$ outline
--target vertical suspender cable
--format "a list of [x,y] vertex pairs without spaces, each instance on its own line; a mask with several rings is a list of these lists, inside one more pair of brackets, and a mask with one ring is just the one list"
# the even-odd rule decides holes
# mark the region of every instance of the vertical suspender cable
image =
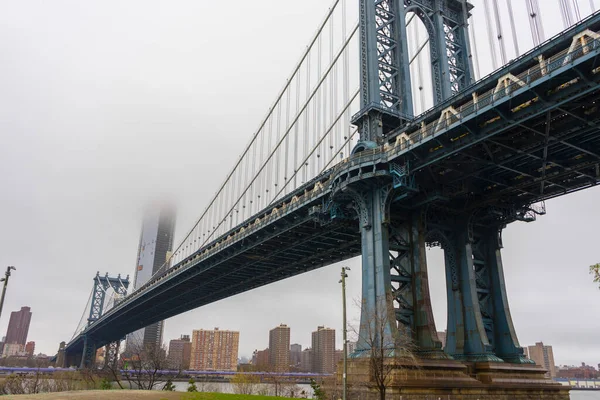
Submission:
[[575,16],[575,22],[577,22],[581,20],[581,14],[578,2],[578,0],[573,0],[573,8]]
[[[299,171],[300,166],[298,166],[298,162],[299,156],[298,158],[299,145],[298,141],[300,132],[299,130],[300,118],[295,122],[294,135],[294,149],[293,168],[293,172]],[[298,115],[300,108],[300,95],[301,85],[300,74],[297,75],[296,90],[296,108],[295,115]],[[296,189],[298,187],[297,182],[297,174],[294,173],[293,189]]]
[[534,20],[535,14],[531,0],[526,0],[526,5],[529,17],[529,21],[532,40],[534,46],[539,46],[540,42]]
[[[306,157],[309,146],[310,128],[310,108],[308,108],[304,111],[305,119],[304,123],[303,146],[303,158]],[[309,53],[307,60],[307,64],[306,95],[305,101],[307,100],[310,92],[311,86],[311,58]],[[303,169],[302,184],[307,182],[309,165],[305,163],[302,167]]]
[[[330,77],[329,87],[330,91],[329,98],[329,117],[333,120],[333,116],[335,112],[334,107],[335,107],[334,102],[335,78],[335,74],[336,68],[335,65]],[[329,23],[330,25],[330,36],[329,45],[330,55],[329,62],[332,63],[334,59],[334,25],[333,23],[334,19],[332,18]],[[333,149],[333,136],[329,134],[328,143],[329,149]],[[330,151],[325,151],[323,156],[329,158]]]
[[543,24],[543,20],[538,0],[532,0],[536,16],[536,20],[538,29],[540,43],[544,42],[546,40],[545,37],[544,29]]
[[[283,184],[287,187],[287,183],[289,175],[288,171],[289,165],[289,161],[288,157],[289,153],[289,135],[286,135],[284,141],[285,139],[285,145],[283,148],[283,157],[284,166],[283,170],[284,172],[284,180]],[[290,118],[291,98],[291,94],[289,88],[286,94],[286,120],[285,127],[286,127],[285,131],[288,131],[290,128]],[[287,195],[287,190],[283,192]]]
[[488,41],[490,48],[491,55],[493,67],[494,71],[499,68],[496,56],[495,41],[493,38],[492,23],[490,19],[491,13],[489,5],[489,0],[484,0],[484,4],[486,23],[487,27]]
[[[349,72],[349,54],[348,49],[345,48],[343,58],[343,104],[347,103],[349,99],[349,79],[350,81]],[[343,119],[342,129],[343,137],[343,141],[346,141],[349,135],[350,123],[350,111],[349,109],[345,111],[345,115]],[[347,35],[347,13],[346,4],[347,0],[342,0],[342,35],[345,41]],[[350,154],[345,154],[342,150],[341,157],[342,158],[346,157]]]
[[477,48],[477,43],[475,31],[476,31],[475,22],[475,18],[471,15],[469,26],[469,31],[470,39],[472,50],[471,54],[473,55],[473,63],[475,71],[474,70],[476,80],[480,79],[480,71],[479,58]]
[[515,52],[515,56],[518,57],[520,56],[520,52],[518,43],[518,39],[516,30],[516,26],[514,18],[514,12],[512,6],[512,0],[507,0],[507,4],[510,24],[511,28],[511,32],[513,40],[513,44]]
[[566,29],[570,27],[573,23],[572,19],[572,15],[569,1],[567,0],[559,0],[559,3],[563,20],[564,28]]
[[[323,85],[318,91],[315,99],[317,112],[316,119],[317,123],[315,131],[315,143],[319,142],[319,131],[321,127],[321,117],[322,113],[321,104],[321,100],[323,89],[325,81]],[[323,38],[319,37],[317,48],[318,56],[318,76],[321,76],[322,72],[322,39]],[[319,150],[317,150],[315,164],[316,162],[315,176],[318,172],[320,167],[320,155]]]
[[[278,187],[281,183],[280,178],[280,170],[282,169],[281,162],[282,164],[281,157],[281,149],[275,149],[275,161],[275,183],[276,193]],[[282,108],[281,103],[278,103],[277,108],[277,124],[276,131],[277,129],[276,143],[278,143],[280,139],[281,135],[281,128],[282,120],[281,116],[282,112]]]
[[596,11],[596,6],[595,8],[594,0],[589,0],[590,5],[590,9],[592,13]]
[[492,0],[492,3],[494,14],[496,24],[497,38],[499,46],[501,58],[502,65],[505,65],[507,62],[506,50],[503,38],[502,29],[501,19],[499,10],[498,5],[498,0]]
[[[266,180],[266,196],[267,196],[266,200],[267,204],[271,201],[271,195],[268,193],[275,192],[272,187],[273,182],[273,178],[272,174],[273,170],[272,166],[276,159],[271,159],[269,162],[270,164]],[[271,152],[272,147],[273,125],[273,121],[274,117],[272,114],[269,120],[269,130],[268,141],[267,152]]]

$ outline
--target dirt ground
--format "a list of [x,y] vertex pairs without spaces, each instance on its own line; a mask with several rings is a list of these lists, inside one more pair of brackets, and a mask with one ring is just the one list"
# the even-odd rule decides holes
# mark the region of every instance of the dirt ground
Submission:
[[183,393],[172,392],[148,391],[125,391],[121,390],[115,391],[107,391],[99,390],[97,391],[82,391],[70,392],[48,393],[32,395],[11,395],[3,396],[2,399],[11,400],[9,399],[20,400],[106,400],[182,400]]

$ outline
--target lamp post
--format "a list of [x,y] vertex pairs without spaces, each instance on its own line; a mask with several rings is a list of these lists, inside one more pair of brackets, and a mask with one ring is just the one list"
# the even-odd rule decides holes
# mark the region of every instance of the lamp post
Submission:
[[343,400],[346,400],[347,396],[347,333],[346,310],[346,286],[345,279],[349,276],[345,273],[351,269],[348,267],[342,267],[341,272],[341,280],[339,281],[342,285],[343,316],[343,377]]
[[8,266],[6,271],[5,274],[5,278],[0,278],[0,282],[4,282],[2,294],[0,300],[0,318],[1,316],[6,291],[9,278],[11,275],[11,270],[15,270],[17,269],[13,266]]

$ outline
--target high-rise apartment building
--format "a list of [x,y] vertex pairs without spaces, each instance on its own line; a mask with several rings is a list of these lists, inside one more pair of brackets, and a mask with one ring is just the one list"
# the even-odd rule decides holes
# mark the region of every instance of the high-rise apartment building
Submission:
[[26,352],[28,356],[32,357],[34,355],[35,349],[35,342],[33,341],[29,341],[31,342],[27,342],[25,346],[25,352]]
[[330,374],[335,372],[336,368],[335,337],[335,330],[330,328],[326,328],[323,326],[319,326],[316,331],[312,332],[312,352],[313,364],[312,373]]
[[169,344],[168,355],[168,362],[169,368],[179,370],[185,370],[189,369],[190,365],[191,352],[192,344],[189,335],[182,335],[179,339],[175,339],[171,340]]
[[30,307],[21,307],[20,311],[12,312],[10,318],[5,341],[5,344],[19,344],[24,346],[27,341],[28,332],[32,315]]
[[194,330],[192,336],[190,366],[190,370],[209,371],[236,371],[239,345],[239,332],[233,331],[224,331],[216,328],[213,330]]
[[[166,269],[165,264],[172,251],[175,225],[175,212],[170,206],[149,208],[144,217],[137,258],[136,268],[134,276],[133,289],[137,290],[150,280],[154,275]],[[128,335],[126,345],[126,352],[138,352],[149,346],[162,347],[163,325],[164,321],[160,321],[138,330]]]
[[269,363],[274,372],[285,372],[289,371],[290,359],[290,328],[284,324],[270,330],[269,335]]
[[546,376],[552,378],[556,377],[555,365],[554,360],[552,346],[545,346],[542,342],[538,342],[533,346],[528,346],[529,358],[539,365],[543,367],[547,370]]
[[311,348],[307,348],[302,351],[301,358],[300,367],[300,371],[305,372],[313,372],[313,353]]
[[256,371],[269,371],[269,348],[262,350],[255,350],[253,354],[252,363]]
[[290,366],[292,366],[295,368],[299,368],[301,363],[301,359],[302,347],[300,344],[292,344],[290,347]]

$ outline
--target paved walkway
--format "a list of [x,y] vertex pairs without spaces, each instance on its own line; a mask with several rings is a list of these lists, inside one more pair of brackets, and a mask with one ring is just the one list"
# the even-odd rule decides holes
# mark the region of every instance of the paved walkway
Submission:
[[32,395],[12,395],[2,396],[2,399],[11,400],[11,399],[18,400],[182,400],[184,393],[178,392],[148,391],[127,391],[122,390],[108,391],[99,390],[97,391],[82,391],[68,392],[48,393]]

